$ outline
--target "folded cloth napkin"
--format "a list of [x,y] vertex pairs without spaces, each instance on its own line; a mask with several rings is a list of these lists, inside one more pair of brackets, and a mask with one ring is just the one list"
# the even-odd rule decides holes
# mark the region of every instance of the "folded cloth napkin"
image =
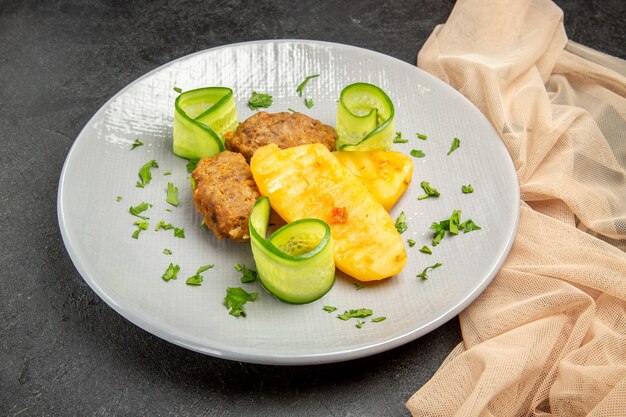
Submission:
[[459,0],[445,25],[438,26],[418,54],[418,66],[450,84],[474,103],[493,124],[513,157],[521,188],[522,206],[518,234],[505,264],[485,292],[460,315],[463,342],[454,349],[430,381],[409,399],[406,406],[414,416],[626,416],[626,62],[567,41],[561,10],[548,0]]

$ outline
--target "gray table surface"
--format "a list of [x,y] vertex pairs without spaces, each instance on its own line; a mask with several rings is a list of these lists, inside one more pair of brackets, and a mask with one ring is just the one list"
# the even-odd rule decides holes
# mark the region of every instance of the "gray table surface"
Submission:
[[[0,415],[151,415],[392,416],[409,414],[403,404],[428,380],[462,337],[457,318],[414,342],[381,354],[344,363],[302,367],[272,367],[215,359],[172,345],[131,324],[102,302],[80,277],[64,248],[57,223],[56,198],[61,167],[74,139],[93,113],[119,90],[143,74],[171,60],[193,52],[225,44],[258,39],[298,38],[337,42],[368,48],[415,64],[415,56],[435,26],[445,21],[453,5],[453,1],[303,1],[299,2],[223,1],[45,1],[0,0],[0,242]],[[565,25],[570,39],[610,54],[626,59],[626,4],[621,0],[558,0],[565,13]]]

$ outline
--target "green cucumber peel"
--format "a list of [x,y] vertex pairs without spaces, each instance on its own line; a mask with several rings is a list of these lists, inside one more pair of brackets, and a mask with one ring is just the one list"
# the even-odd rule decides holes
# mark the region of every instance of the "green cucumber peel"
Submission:
[[335,278],[335,267],[333,257],[333,243],[329,226],[320,219],[301,219],[287,224],[279,229],[266,239],[270,210],[269,198],[261,197],[256,202],[250,215],[249,224],[251,248],[260,282],[269,292],[281,300],[289,303],[298,304],[308,303],[319,299],[332,288]]
[[355,83],[347,86],[341,91],[337,109],[337,133],[336,150],[355,151],[366,151],[387,150],[391,149],[395,128],[395,111],[393,103],[387,94],[377,86],[366,83]]
[[175,155],[188,159],[197,159],[214,155],[224,150],[224,136],[228,131],[232,131],[236,128],[238,123],[234,95],[230,88],[222,87],[205,87],[184,92],[177,96],[175,103],[175,109],[173,133],[173,151]]

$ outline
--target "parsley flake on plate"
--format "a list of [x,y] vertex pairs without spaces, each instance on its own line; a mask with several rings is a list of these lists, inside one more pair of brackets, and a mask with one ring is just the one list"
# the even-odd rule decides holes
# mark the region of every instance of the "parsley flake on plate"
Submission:
[[462,185],[461,189],[462,193],[466,194],[471,193],[474,191],[472,185],[470,184],[466,185],[468,186]]
[[132,238],[137,239],[138,239],[139,235],[141,232],[146,230],[149,226],[149,222],[147,221],[141,220],[143,221],[137,221],[133,224],[137,226],[137,228],[132,235]]
[[356,327],[360,329],[361,329],[363,324],[364,324],[364,321],[359,320],[357,319]]
[[168,182],[167,187],[167,189],[166,202],[176,207],[178,207],[179,203],[178,196],[178,188],[173,185],[175,184]]
[[345,321],[350,319],[351,318],[363,318],[371,316],[373,313],[371,309],[362,308],[360,309],[356,309],[344,311],[344,313],[336,317],[338,318]]
[[132,205],[129,209],[130,214],[134,216],[138,217],[144,220],[148,220],[149,218],[145,216],[139,214],[149,209],[152,205],[148,203],[144,202],[143,202],[138,205],[133,207]]
[[409,247],[413,247],[416,243],[415,241],[411,239],[407,239],[407,244],[408,242]]
[[173,279],[177,279],[177,275],[180,270],[180,266],[170,263],[165,272],[162,276],[162,279],[167,282]]
[[404,232],[408,229],[408,226],[406,221],[406,217],[403,211],[402,211],[396,220],[395,224],[396,230],[397,228],[398,233],[402,234]]
[[385,318],[387,317],[381,316],[376,318],[371,319],[371,322],[381,322],[387,319]]
[[337,310],[337,308],[332,306],[325,306],[324,305],[323,310],[329,313],[331,313]]
[[419,274],[415,276],[424,280],[428,279],[427,271],[428,272],[429,270],[433,270],[443,265],[440,263],[435,263],[434,265],[426,267],[420,274]]
[[258,293],[254,292],[250,293],[239,287],[227,287],[227,293],[224,300],[227,308],[229,309],[229,314],[235,317],[246,317],[246,313],[243,308],[243,305],[250,301],[254,301],[257,299]]
[[159,167],[158,163],[154,160],[149,161],[141,167],[138,174],[141,180],[137,182],[136,186],[142,188],[150,182],[152,178],[152,175],[150,169]]
[[201,266],[194,275],[187,278],[186,283],[187,285],[194,286],[200,286],[203,281],[203,276],[200,274],[207,270],[212,268],[215,266],[212,264],[208,264],[210,265]]
[[400,132],[395,132],[395,136],[393,139],[393,143],[406,143],[410,142],[406,139],[402,138],[402,133]]
[[305,102],[304,100],[305,106],[309,109],[311,109],[314,105],[313,100],[310,98],[305,98]]
[[172,255],[173,252],[170,250],[166,248],[165,248],[162,253],[166,255]]
[[427,140],[427,136],[424,134],[422,134],[418,132],[416,135],[419,139],[423,140]]
[[439,191],[436,189],[430,186],[429,182],[425,181],[422,181],[420,185],[426,194],[423,195],[418,197],[418,200],[422,200],[431,197],[439,197],[440,195]]
[[449,155],[458,148],[459,148],[460,144],[460,142],[459,138],[455,137],[453,140],[451,147],[447,154],[448,155]]
[[173,229],[175,227],[171,224],[167,223],[164,222],[166,221],[160,220],[155,229],[155,231],[159,231],[160,229],[167,230]]
[[457,235],[459,231],[460,220],[461,210],[454,210],[450,218],[449,225],[449,232],[452,234]]
[[425,156],[425,154],[423,151],[414,149],[410,151],[410,155],[417,158],[421,158]]
[[186,168],[188,173],[192,173],[200,159],[198,158],[191,158],[193,159],[189,159],[187,165],[186,163]]
[[116,202],[120,202],[122,200],[122,196],[118,196],[120,195],[116,196]]
[[258,110],[258,108],[266,108],[272,105],[273,101],[273,97],[271,95],[263,93],[258,93],[254,90],[248,102],[248,106],[249,106],[251,110]]
[[426,254],[432,254],[432,250],[427,246],[423,246],[419,251]]
[[459,225],[459,228],[463,230],[464,234],[475,230],[481,230],[481,227],[480,227],[474,223],[471,219],[467,219]]
[[242,272],[242,275],[240,279],[242,283],[247,283],[255,281],[258,277],[258,273],[254,270],[248,268],[244,265],[238,263],[235,265],[235,269],[239,272]]
[[365,286],[359,283],[354,283],[354,285],[357,291],[358,290],[365,288]]
[[314,78],[319,77],[319,74],[314,74],[316,75],[312,75],[306,76],[304,80],[297,86],[296,91],[299,95],[301,98],[302,96],[303,90],[306,85],[308,84],[309,80],[310,80]]
[[185,238],[185,235],[184,228],[175,228],[174,231],[174,236],[178,238]]
[[182,89],[176,86],[175,87],[174,85],[173,90],[176,92],[180,94],[181,92],[182,94]]
[[131,151],[137,148],[137,147],[144,146],[144,144],[145,143],[141,142],[137,137],[131,146]]

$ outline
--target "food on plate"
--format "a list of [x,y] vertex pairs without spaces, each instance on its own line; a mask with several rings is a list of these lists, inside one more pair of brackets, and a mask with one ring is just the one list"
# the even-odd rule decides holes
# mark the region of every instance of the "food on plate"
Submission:
[[367,189],[348,169],[341,165],[329,150],[322,144],[303,145],[283,150],[272,144],[258,149],[252,159],[251,168],[256,183],[262,195],[269,197],[272,207],[284,219],[289,222],[305,218],[315,218],[325,221],[330,226],[334,242],[334,260],[338,269],[361,281],[380,280],[399,273],[406,264],[406,254],[402,240],[394,225],[393,220],[382,205],[373,198]]
[[336,124],[337,134],[336,150],[362,151],[385,150],[391,149],[395,129],[394,106],[391,100],[385,92],[377,86],[366,83],[355,83],[345,87],[340,94],[337,110],[337,120]]
[[200,159],[191,175],[197,185],[194,194],[194,200],[197,210],[201,213],[208,228],[219,238],[227,237],[236,240],[244,240],[249,238],[248,219],[254,203],[261,196],[253,178],[249,167],[242,154],[224,151],[212,157]]
[[281,300],[291,303],[299,304],[312,302],[320,298],[332,288],[335,278],[335,265],[333,259],[333,242],[329,225],[318,219],[301,219],[288,224],[275,231],[268,239],[265,238],[269,222],[270,204],[268,197],[261,197],[254,205],[249,222],[251,247],[260,281],[267,290]]
[[330,150],[334,150],[336,137],[335,130],[330,126],[324,124],[317,120],[297,112],[292,113],[286,112],[276,113],[258,112],[240,124],[234,132],[228,132],[225,136],[225,142],[226,148],[234,152],[240,152],[249,162],[256,149],[268,144],[276,144],[279,148],[283,149],[304,144],[321,143]]
[[338,159],[338,161],[357,177],[367,188],[371,195],[389,211],[403,194],[409,185],[412,177],[413,167],[413,161],[403,153],[394,151],[378,151],[366,152],[354,151],[350,152],[340,151],[332,154]]
[[223,141],[226,132],[234,130],[238,122],[234,96],[231,88],[221,87],[206,87],[181,93],[176,99],[173,132],[173,152],[178,156],[188,159],[197,159],[214,155],[225,149]]

